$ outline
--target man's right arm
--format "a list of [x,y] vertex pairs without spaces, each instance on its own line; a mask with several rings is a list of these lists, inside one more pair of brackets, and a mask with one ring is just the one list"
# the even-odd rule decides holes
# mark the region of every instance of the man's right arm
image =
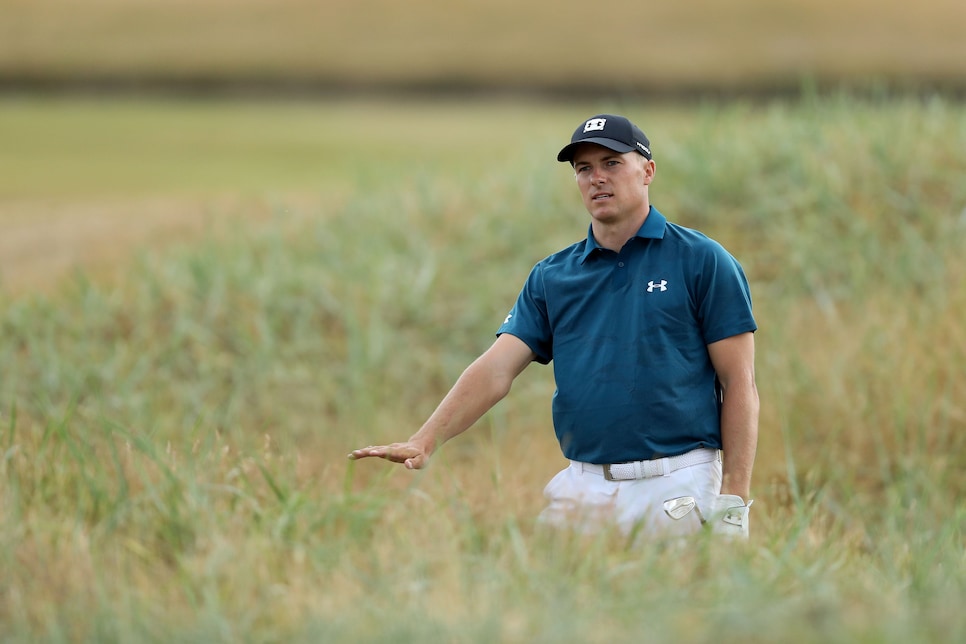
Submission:
[[355,450],[348,455],[350,459],[377,457],[403,464],[409,469],[420,469],[426,466],[431,455],[443,443],[465,431],[509,392],[513,381],[537,356],[521,339],[505,333],[500,335],[490,348],[469,365],[423,426],[406,442],[380,446],[371,446]]

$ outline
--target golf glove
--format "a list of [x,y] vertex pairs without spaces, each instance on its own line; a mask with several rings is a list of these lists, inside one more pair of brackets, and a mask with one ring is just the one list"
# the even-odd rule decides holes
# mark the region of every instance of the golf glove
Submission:
[[713,534],[718,534],[730,538],[748,539],[749,535],[749,513],[753,500],[746,504],[742,498],[736,495],[725,494],[716,496],[713,501],[710,522]]

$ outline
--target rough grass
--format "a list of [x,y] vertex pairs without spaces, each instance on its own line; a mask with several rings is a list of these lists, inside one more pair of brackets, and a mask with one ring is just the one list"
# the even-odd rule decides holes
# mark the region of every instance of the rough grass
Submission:
[[873,103],[840,99],[689,109],[663,120],[655,203],[673,219],[725,241],[749,269],[760,323],[758,369],[763,412],[751,542],[743,548],[698,539],[684,548],[629,548],[614,534],[583,542],[534,530],[542,486],[562,463],[549,426],[550,370],[533,367],[522,375],[509,396],[468,434],[447,445],[424,473],[344,459],[350,447],[409,436],[470,359],[487,345],[533,261],[584,234],[585,219],[565,168],[546,163],[542,145],[472,177],[434,170],[386,193],[370,185],[339,205],[235,227],[230,233],[139,257],[121,280],[107,284],[79,275],[50,295],[7,297],[0,313],[0,494],[0,622],[11,641],[603,641],[646,632],[648,638],[696,641],[959,641],[966,635],[963,525],[966,333],[963,328],[966,221],[966,112],[944,100]]

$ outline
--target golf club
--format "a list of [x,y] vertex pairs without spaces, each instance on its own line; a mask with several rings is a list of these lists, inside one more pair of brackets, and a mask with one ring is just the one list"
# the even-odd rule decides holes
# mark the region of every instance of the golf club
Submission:
[[675,520],[680,520],[693,510],[697,512],[701,524],[705,524],[706,522],[693,496],[683,496],[666,500],[663,505],[665,511],[668,516]]

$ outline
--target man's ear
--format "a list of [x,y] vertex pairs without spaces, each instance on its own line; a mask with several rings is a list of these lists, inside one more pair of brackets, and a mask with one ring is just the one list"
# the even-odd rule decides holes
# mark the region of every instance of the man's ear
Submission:
[[649,185],[653,179],[655,175],[656,171],[656,165],[653,160],[649,160],[645,158],[644,160],[643,173],[643,185]]

